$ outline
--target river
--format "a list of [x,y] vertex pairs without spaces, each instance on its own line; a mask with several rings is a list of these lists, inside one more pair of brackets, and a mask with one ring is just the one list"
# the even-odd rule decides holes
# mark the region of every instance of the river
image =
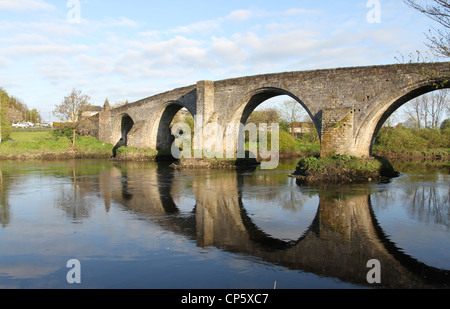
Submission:
[[[404,288],[448,288],[450,281],[450,169],[423,163],[392,163],[403,175],[388,182],[323,188],[300,186],[289,175],[295,168],[297,161],[282,162],[276,170],[175,170],[164,164],[136,162],[114,162],[107,160],[71,160],[47,162],[1,162],[0,223],[0,288],[15,289],[90,289],[94,288],[111,289],[274,289],[317,289]],[[69,272],[80,282],[69,282]],[[71,260],[79,261],[78,267],[67,262]]]

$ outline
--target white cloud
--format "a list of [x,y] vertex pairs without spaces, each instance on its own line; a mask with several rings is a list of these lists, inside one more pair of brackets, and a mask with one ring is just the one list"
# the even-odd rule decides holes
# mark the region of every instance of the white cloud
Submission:
[[289,16],[296,15],[313,14],[318,13],[321,11],[319,10],[313,10],[301,8],[292,8],[283,12],[283,14]]
[[9,57],[30,56],[34,57],[40,55],[55,55],[74,54],[86,51],[89,48],[85,45],[63,45],[57,44],[51,43],[53,44],[27,45],[18,45],[8,46],[2,49],[2,54]]
[[161,32],[157,30],[146,30],[148,31],[140,32],[139,31],[138,35],[146,38],[157,39],[159,39],[161,34]]
[[75,70],[74,66],[70,64],[67,60],[62,57],[52,57],[50,58],[40,59],[36,61],[35,65],[38,72],[40,72],[44,78],[54,84],[61,84],[70,83],[74,79],[80,76],[79,72]]
[[138,28],[139,27],[139,23],[138,22],[128,18],[124,17],[119,17],[121,18],[111,20],[108,24],[111,26],[126,27]]
[[253,15],[253,12],[249,10],[238,10],[231,12],[226,18],[226,19],[236,21],[242,21],[250,19]]
[[212,41],[211,43],[210,50],[211,54],[217,58],[221,63],[226,64],[234,64],[242,62],[246,60],[249,54],[244,48],[240,47],[237,43],[230,40],[224,37],[220,38],[212,37]]
[[116,28],[114,27],[123,28],[134,28],[138,29],[142,23],[132,19],[125,17],[121,16],[116,18],[108,17],[101,20],[94,20],[82,19],[80,23],[76,27],[84,29],[84,31],[88,30],[93,31],[98,31],[102,29],[109,28]]
[[191,24],[186,26],[182,26],[169,30],[168,33],[179,34],[184,34],[182,35],[191,34],[207,34],[211,33],[220,29],[220,21],[218,20],[205,20],[207,21],[203,21]]
[[212,63],[208,56],[207,52],[204,49],[196,47],[188,47],[184,48],[180,48],[176,53],[179,63],[186,67],[200,67],[204,68],[206,67],[210,67]]
[[6,67],[6,66],[11,64],[11,61],[4,57],[0,56],[0,68],[5,67]]
[[38,279],[49,275],[54,272],[58,271],[58,267],[53,265],[54,266],[42,266],[36,267],[36,263],[18,263],[16,264],[10,264],[6,267],[2,265],[0,268],[0,272],[4,276],[10,277],[14,279]]
[[224,20],[240,21],[244,21],[248,20],[252,18],[258,18],[275,17],[286,16],[295,17],[296,15],[315,14],[321,11],[317,10],[313,10],[301,8],[294,8],[288,9],[284,11],[270,11],[259,9],[253,8],[255,9],[244,9],[236,10],[230,13]]
[[130,41],[126,42],[127,49],[123,50],[112,59],[117,59],[114,63],[114,73],[118,74],[127,80],[132,79],[156,79],[171,78],[185,76],[194,70],[200,72],[213,64],[208,54],[206,48],[202,46],[202,42],[181,36],[177,36],[166,40],[152,42]]
[[13,33],[12,36],[8,37],[5,36],[0,38],[0,42],[3,46],[6,44],[21,44],[40,43],[42,44],[51,43],[49,39],[37,34],[20,33],[18,34]]
[[[80,28],[70,24],[63,20],[54,20],[52,21],[0,21],[0,31],[4,34],[9,34],[10,37],[25,36],[31,37],[33,36],[41,38],[47,38],[47,40],[53,40],[57,37],[66,40],[76,37],[84,36],[87,32]],[[36,39],[32,39],[32,41],[36,41]]]
[[56,7],[42,0],[0,0],[0,10],[21,11],[47,10],[52,10]]
[[94,56],[83,54],[75,57],[76,62],[79,64],[78,67],[83,69],[87,74],[88,72],[90,77],[98,76],[107,75],[112,73],[114,68],[114,59],[110,57],[101,56]]

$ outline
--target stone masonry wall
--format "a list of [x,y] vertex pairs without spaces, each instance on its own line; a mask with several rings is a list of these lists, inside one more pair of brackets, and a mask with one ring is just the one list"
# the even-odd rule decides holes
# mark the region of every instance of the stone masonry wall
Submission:
[[353,144],[353,125],[354,127],[353,117],[354,113],[353,108],[326,108],[322,114],[322,140],[321,155],[322,157],[335,155],[336,154],[348,154],[349,152],[348,146]]

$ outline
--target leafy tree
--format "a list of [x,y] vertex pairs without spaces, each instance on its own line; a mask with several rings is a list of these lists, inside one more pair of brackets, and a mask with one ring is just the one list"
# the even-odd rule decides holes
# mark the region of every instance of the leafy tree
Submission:
[[9,139],[11,131],[11,124],[8,122],[7,117],[8,112],[9,108],[9,104],[10,98],[7,92],[1,88],[0,89],[0,118],[1,130],[0,141],[2,140]]
[[440,127],[440,128],[443,134],[446,130],[450,129],[450,118],[447,118],[447,119],[443,121]]
[[13,96],[9,96],[9,107],[8,111],[7,118],[10,123],[15,123],[28,121],[34,123],[35,123],[42,119],[41,115],[36,109],[30,110],[26,104],[21,100]]
[[279,123],[280,121],[280,117],[277,110],[273,108],[267,108],[269,109],[257,110],[253,111],[251,115],[249,117],[247,121],[247,123],[253,123],[258,125],[264,123],[269,125],[273,123]]
[[73,130],[72,145],[74,148],[76,137],[76,131],[80,123],[80,118],[81,114],[90,104],[90,97],[87,95],[82,93],[82,91],[74,88],[71,93],[64,97],[64,99],[60,105],[57,105],[53,113],[56,117],[62,121],[70,122]]
[[281,120],[280,123],[280,130],[286,132],[290,133],[289,132],[289,128],[290,124],[288,122]]

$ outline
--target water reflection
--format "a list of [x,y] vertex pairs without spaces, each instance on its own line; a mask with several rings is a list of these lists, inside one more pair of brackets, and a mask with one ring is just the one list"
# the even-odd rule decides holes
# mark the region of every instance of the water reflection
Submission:
[[[264,175],[254,178],[246,178],[244,173],[233,171],[225,171],[220,173],[204,171],[188,173],[192,192],[195,197],[196,203],[191,213],[181,214],[172,196],[172,185],[176,177],[174,171],[165,167],[160,167],[144,174],[140,170],[130,169],[124,170],[119,166],[104,173],[118,173],[121,169],[122,183],[126,178],[127,186],[121,186],[121,192],[113,191],[112,195],[115,200],[130,209],[148,215],[154,222],[156,217],[165,218],[157,222],[166,228],[194,239],[199,246],[212,246],[228,250],[252,255],[272,263],[321,275],[335,277],[347,282],[367,285],[367,260],[378,259],[383,267],[383,286],[420,288],[445,285],[449,283],[448,271],[430,267],[405,254],[387,238],[378,224],[371,206],[370,193],[360,194],[361,190],[349,194],[326,191],[318,191],[320,202],[316,215],[305,232],[298,235],[297,239],[290,241],[275,238],[260,228],[249,215],[242,197],[242,189],[256,184],[265,189],[265,194],[258,196],[265,201],[279,202],[279,193],[276,189],[277,178]],[[418,187],[406,193],[412,198],[411,211],[423,213],[425,200],[432,209],[428,208],[427,216],[441,222],[446,209],[442,204],[448,205],[448,196],[440,196],[437,191]],[[301,201],[298,190],[287,196],[283,196],[282,203],[291,207]],[[125,188],[129,190],[129,183],[133,183],[133,194],[124,193]],[[107,184],[105,188],[118,188],[113,184]],[[104,179],[118,179],[111,174]],[[178,193],[186,188],[177,188]]]
[[72,171],[72,176],[68,182],[60,183],[55,189],[57,196],[54,202],[56,207],[64,211],[67,217],[72,219],[73,222],[78,222],[85,218],[89,218],[93,207],[91,202],[87,195],[89,194],[89,183],[86,178],[82,177],[81,178],[77,177],[77,168],[72,160],[67,167]]
[[[214,247],[229,252],[248,255],[272,264],[299,271],[313,273],[319,276],[337,278],[344,282],[371,287],[366,278],[368,272],[367,261],[378,258],[382,266],[382,284],[377,286],[392,288],[417,288],[446,287],[450,284],[449,271],[428,265],[409,255],[388,237],[383,227],[379,222],[373,205],[380,205],[381,201],[401,199],[409,204],[408,212],[420,220],[448,227],[450,214],[448,190],[444,193],[432,186],[415,185],[411,178],[403,178],[398,181],[402,194],[395,197],[387,196],[391,191],[373,185],[318,189],[297,186],[287,173],[254,171],[179,171],[162,164],[126,163],[109,163],[88,169],[85,163],[75,161],[65,166],[48,171],[47,167],[40,169],[55,177],[60,177],[65,180],[55,183],[54,208],[61,209],[72,222],[80,223],[91,217],[96,201],[93,196],[102,197],[106,213],[111,210],[112,205],[118,205],[128,212],[138,214],[140,219],[195,242],[200,247]],[[0,222],[5,229],[11,220],[9,199],[8,195],[15,183],[22,179],[13,169],[3,168],[4,180],[2,184]],[[285,229],[291,229],[289,236],[277,236],[277,229],[271,229],[270,223],[274,224],[284,215],[295,218],[292,223],[283,225]],[[23,177],[27,177],[29,171],[23,171]]]

